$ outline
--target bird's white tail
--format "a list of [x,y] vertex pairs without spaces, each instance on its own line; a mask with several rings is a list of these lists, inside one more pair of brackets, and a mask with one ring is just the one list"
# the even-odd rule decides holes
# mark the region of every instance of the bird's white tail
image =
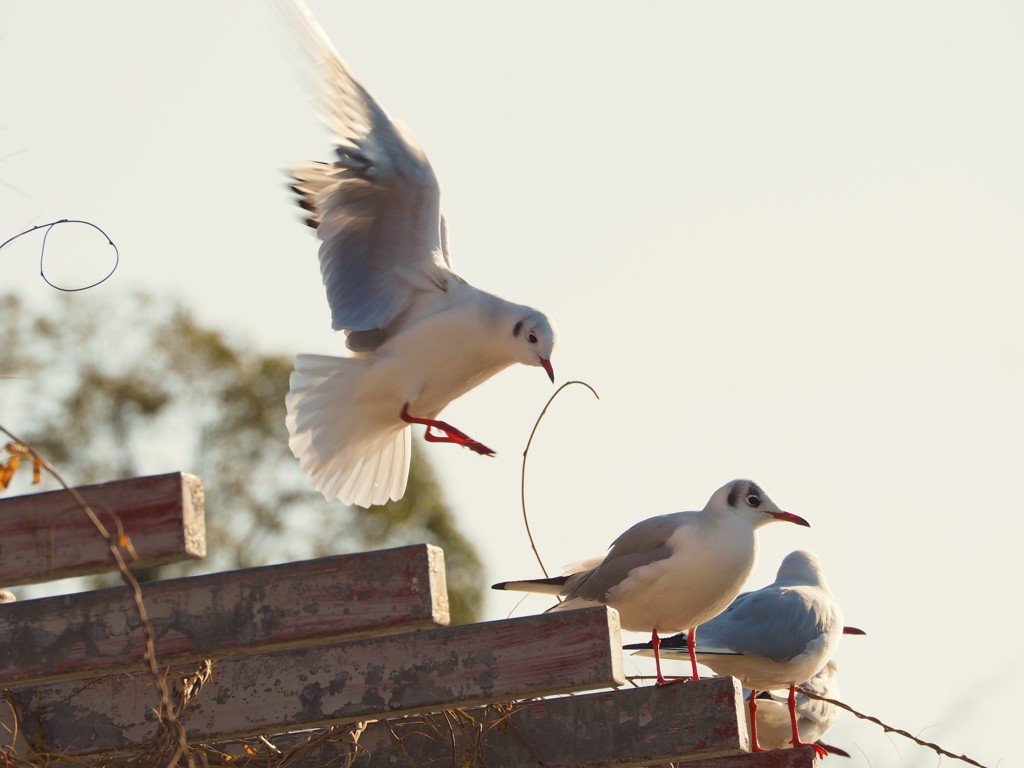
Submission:
[[383,429],[360,406],[355,397],[361,375],[368,364],[366,360],[315,355],[298,355],[290,381],[290,390],[286,398],[286,424],[290,435],[289,446],[317,490],[328,500],[338,499],[346,504],[366,507],[401,498],[405,491],[411,454],[410,429]]

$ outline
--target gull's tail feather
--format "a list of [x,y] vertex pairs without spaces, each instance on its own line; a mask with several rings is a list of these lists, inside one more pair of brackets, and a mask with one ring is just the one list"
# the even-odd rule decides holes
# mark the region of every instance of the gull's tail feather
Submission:
[[[688,635],[685,631],[669,637],[662,638],[660,644],[660,655],[664,658],[688,658]],[[634,655],[654,657],[652,641],[647,641],[623,645],[623,650],[635,650]],[[705,650],[701,647],[697,654],[699,655]]]
[[365,507],[400,499],[405,492],[411,453],[410,432],[408,428],[381,430],[379,425],[370,423],[354,396],[367,361],[357,358],[344,358],[315,355],[298,355],[290,381],[290,390],[286,398],[286,424],[290,435],[289,446],[317,490],[328,500],[337,499],[346,504]]
[[537,593],[559,595],[567,579],[564,575],[557,577],[541,579],[512,581],[503,582],[492,585],[492,589],[502,590],[532,592]]

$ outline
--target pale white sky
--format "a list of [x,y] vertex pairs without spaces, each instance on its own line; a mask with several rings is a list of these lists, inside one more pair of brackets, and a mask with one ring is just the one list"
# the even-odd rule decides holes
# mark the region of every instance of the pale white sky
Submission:
[[[870,634],[846,640],[838,653],[844,701],[992,767],[1020,752],[1010,695],[1022,685],[1017,646],[1024,371],[1021,252],[1024,245],[1023,7],[1013,2],[552,3],[529,0],[512,5],[313,2],[313,9],[352,70],[386,108],[417,132],[440,178],[457,267],[471,282],[550,313],[562,333],[553,361],[559,381],[583,378],[602,395],[597,402],[581,387],[565,391],[542,424],[531,457],[527,494],[534,531],[551,568],[600,553],[619,532],[645,516],[702,506],[713,490],[734,477],[751,476],[782,506],[808,519],[813,527],[769,526],[751,587],[768,583],[786,552],[806,547],[819,553],[848,620]],[[282,170],[296,160],[329,158],[330,146],[305,89],[305,65],[272,7],[253,2],[89,3],[6,0],[0,7],[0,220],[3,236],[48,219],[79,216],[103,225],[122,249],[122,268],[88,300],[114,304],[138,286],[181,296],[207,321],[246,333],[269,351],[338,352],[317,270],[316,249],[284,190]],[[445,418],[499,451],[493,461],[446,445],[428,448],[461,521],[487,559],[489,581],[537,574],[519,514],[520,460],[530,428],[552,389],[541,371],[521,367],[502,374],[446,409]],[[852,753],[851,767],[935,766],[935,755],[847,716],[827,737]],[[53,298],[36,274],[34,244],[3,251],[3,285],[41,303]],[[501,618],[514,609],[514,597],[494,595],[486,617]],[[547,603],[534,597],[514,611],[539,612]]]

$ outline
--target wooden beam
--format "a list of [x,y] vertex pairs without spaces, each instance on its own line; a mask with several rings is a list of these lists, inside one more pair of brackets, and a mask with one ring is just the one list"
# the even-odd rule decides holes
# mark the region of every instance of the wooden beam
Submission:
[[[5,587],[117,570],[105,540],[67,492],[62,490],[0,499],[0,585]],[[182,473],[173,473],[81,487],[78,491],[108,529],[115,531],[119,519],[139,559],[133,565],[141,568],[206,557],[203,484],[199,477]]]
[[[144,604],[155,633],[157,659],[163,665],[198,662],[202,659],[367,635],[447,625],[449,620],[443,553],[438,547],[420,545],[142,584]],[[144,664],[145,638],[129,588],[121,587],[65,596],[0,605],[0,688],[142,668]]]
[[[624,682],[618,613],[602,607],[333,643],[215,660],[212,675],[183,718],[189,741],[195,743],[380,718],[619,685]],[[68,681],[14,692],[28,713],[21,724],[30,742],[58,754],[83,754],[139,748],[158,733],[152,710],[158,705],[150,677],[144,673],[121,674],[90,681]]]
[[[358,739],[360,750],[352,768],[383,768],[440,765],[485,765],[489,768],[527,768],[534,765],[549,768],[620,768],[696,760],[685,764],[726,768],[747,766],[749,738],[741,726],[741,687],[732,677],[722,677],[660,687],[654,686],[514,703],[509,707],[490,707],[371,722]],[[291,734],[267,739],[283,753],[307,741],[316,745],[287,764],[292,768],[318,768],[325,765],[345,765],[341,758],[350,752],[346,733],[331,741],[318,734]],[[269,755],[267,746],[256,741],[217,747],[235,756],[241,766],[249,754],[257,765]],[[803,768],[804,763],[756,763],[756,768]]]
[[[798,749],[777,749],[760,752],[729,756],[712,759],[700,759],[685,763],[687,768],[812,768],[819,764],[814,751],[813,747],[802,747]],[[651,766],[651,768],[671,768],[667,766]]]

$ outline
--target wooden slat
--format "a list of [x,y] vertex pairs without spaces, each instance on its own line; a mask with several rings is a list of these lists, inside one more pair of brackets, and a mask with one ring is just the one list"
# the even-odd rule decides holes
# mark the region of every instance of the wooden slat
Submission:
[[[382,633],[447,625],[449,620],[443,554],[439,548],[423,544],[400,548],[143,584],[143,601],[155,632],[157,659],[163,664],[198,661],[207,658]],[[130,592],[126,587],[0,605],[0,688],[142,668],[144,663],[145,639]]]
[[[756,753],[729,756],[712,759],[700,759],[685,763],[687,768],[811,768],[819,764],[814,751],[812,747],[804,747],[797,749],[779,749]],[[670,768],[667,764],[664,768]]]
[[[442,766],[485,765],[489,768],[523,768],[542,765],[548,768],[621,768],[695,760],[702,766],[730,768],[748,758],[749,738],[742,728],[740,686],[732,677],[723,677],[661,687],[651,686],[514,704],[510,709],[490,707],[371,723],[359,737],[360,754],[351,768],[389,768],[393,766]],[[289,768],[317,768],[324,765],[344,764],[340,759],[350,749],[343,741],[327,742],[299,756]],[[219,745],[222,749],[236,755],[244,766],[244,757],[251,749],[257,763],[267,747],[256,742],[243,745]],[[284,752],[309,739],[308,735],[290,734],[268,740]],[[706,758],[733,756],[729,765]],[[780,763],[777,768],[796,768],[803,763]],[[763,763],[758,768],[776,768],[774,763]]]
[[[117,570],[105,541],[69,494],[63,490],[0,499],[0,586],[10,586]],[[203,484],[198,477],[181,472],[87,486],[76,489],[111,531],[116,530],[115,519],[119,519],[139,558],[136,567],[149,567],[206,556]]]
[[[618,612],[602,607],[342,642],[333,644],[227,658],[215,662],[212,675],[184,719],[190,742],[201,742],[386,717],[617,685],[624,682]],[[151,711],[157,704],[149,675],[123,673],[99,680],[66,682],[14,692],[32,714],[23,724],[31,741],[56,753],[75,754],[132,749],[156,734]]]

